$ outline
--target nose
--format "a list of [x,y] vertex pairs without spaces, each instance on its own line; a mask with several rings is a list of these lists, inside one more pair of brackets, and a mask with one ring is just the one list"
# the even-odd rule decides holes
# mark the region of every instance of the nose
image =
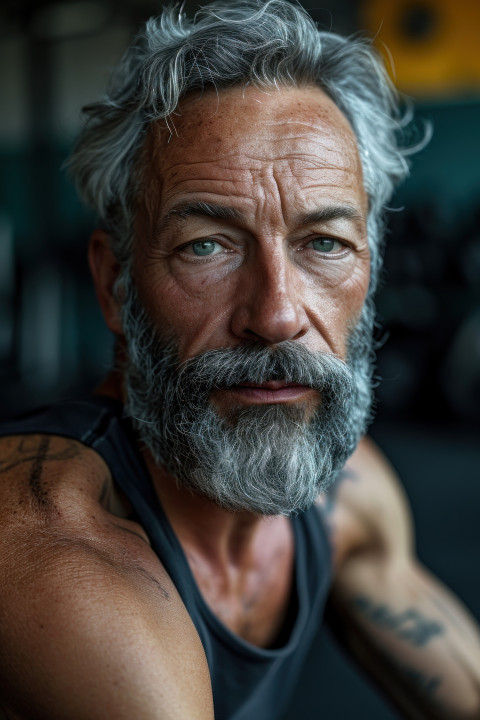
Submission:
[[304,298],[305,286],[300,270],[295,267],[285,250],[279,248],[272,252],[258,250],[250,260],[243,266],[236,289],[235,309],[231,321],[231,327],[233,334],[242,339],[254,340],[268,344],[276,344],[288,340],[297,340],[307,333],[309,326],[308,316],[305,311]]

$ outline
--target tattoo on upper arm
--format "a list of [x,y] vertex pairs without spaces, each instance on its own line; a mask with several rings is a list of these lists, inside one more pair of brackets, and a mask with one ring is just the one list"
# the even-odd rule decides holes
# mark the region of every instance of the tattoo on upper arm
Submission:
[[422,647],[428,644],[433,637],[444,634],[445,630],[443,626],[435,620],[427,619],[415,609],[409,608],[399,613],[394,612],[385,604],[378,604],[367,597],[363,595],[355,597],[352,601],[352,606],[375,625],[381,628],[392,631],[398,637],[417,647]]
[[39,448],[38,446],[37,454],[32,464],[29,480],[29,485],[33,495],[38,503],[42,508],[46,508],[49,503],[48,496],[44,486],[42,483],[43,467],[48,451],[50,444],[50,439],[47,435],[41,438]]
[[61,446],[52,448],[52,435],[25,435],[18,438],[10,452],[0,460],[0,475],[24,465],[30,465],[28,480],[28,484],[31,496],[37,508],[43,511],[55,509],[47,491],[48,487],[44,477],[44,466],[46,462],[68,460],[81,455],[82,449],[75,440],[65,439]]
[[158,579],[150,572],[141,566],[138,566],[136,569],[142,576],[155,586],[165,600],[170,600],[170,595],[168,591],[164,587]]
[[48,440],[48,436],[42,436],[39,445],[38,436],[25,435],[20,438],[17,444],[7,456],[0,460],[0,474],[5,473],[17,467],[27,463],[36,463],[39,453],[42,452],[42,462],[58,461],[71,459],[80,455],[82,451],[77,442],[69,439],[65,439],[65,444],[61,449],[57,450],[42,450],[44,441]]

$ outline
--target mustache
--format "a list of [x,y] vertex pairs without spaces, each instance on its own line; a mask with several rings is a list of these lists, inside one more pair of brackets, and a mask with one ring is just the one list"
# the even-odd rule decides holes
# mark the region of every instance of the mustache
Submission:
[[351,371],[346,362],[331,354],[313,352],[304,346],[292,341],[285,341],[273,349],[261,344],[256,344],[209,350],[178,365],[175,374],[177,383],[181,386],[195,387],[205,392],[210,392],[216,389],[223,389],[247,382],[260,384],[269,381],[279,381],[308,386],[320,392],[340,382],[344,385],[343,391],[353,389],[354,383]]

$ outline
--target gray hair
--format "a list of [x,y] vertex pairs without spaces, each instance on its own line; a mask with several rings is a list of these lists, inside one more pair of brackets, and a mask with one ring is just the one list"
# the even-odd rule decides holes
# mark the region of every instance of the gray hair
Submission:
[[150,19],[114,71],[106,94],[101,100],[84,108],[87,121],[69,162],[70,170],[84,201],[94,209],[111,236],[112,249],[125,270],[132,255],[134,217],[142,170],[138,161],[147,130],[152,122],[162,119],[168,124],[181,99],[192,90],[214,88],[218,91],[227,87],[251,84],[259,88],[314,85],[326,92],[348,119],[355,133],[362,163],[365,189],[369,198],[368,234],[372,259],[371,290],[375,287],[381,263],[381,239],[383,235],[383,210],[397,183],[408,174],[407,150],[399,145],[399,131],[407,121],[399,109],[398,98],[379,57],[368,40],[342,37],[334,33],[321,31],[302,7],[287,0],[217,0],[203,8],[190,20],[177,7],[166,8],[159,17]]

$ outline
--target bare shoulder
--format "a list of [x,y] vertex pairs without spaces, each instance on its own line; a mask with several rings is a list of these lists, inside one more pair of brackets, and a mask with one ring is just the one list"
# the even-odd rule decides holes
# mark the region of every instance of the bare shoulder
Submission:
[[[0,677],[0,709],[4,704],[8,717],[68,718],[75,719],[108,717],[169,718],[192,716],[191,704],[202,698],[201,718],[210,718],[211,695],[207,665],[200,640],[174,585],[152,549],[142,527],[128,518],[128,505],[115,489],[108,467],[97,453],[73,440],[47,435],[26,435],[0,439]],[[193,690],[185,695],[185,686]]]
[[[108,466],[96,452],[76,440],[53,435],[29,434],[0,438],[0,543],[11,543],[19,533],[24,537],[28,527],[32,541],[40,534],[45,543],[55,538],[89,536],[92,542],[102,539],[108,544],[109,529],[123,525],[128,528],[129,504],[116,488]],[[146,541],[145,532],[137,525],[137,533]]]
[[15,516],[20,512],[34,516],[38,513],[58,513],[61,509],[55,504],[71,493],[84,492],[86,498],[99,496],[99,490],[110,475],[107,467],[99,455],[75,440],[57,436],[48,435],[27,434],[0,438],[0,496],[3,500],[1,512],[4,521],[14,520]]
[[342,471],[335,486],[327,493],[319,498],[319,504],[325,517],[334,548],[335,565],[339,569],[347,559],[362,552],[380,554],[387,556],[404,555],[410,552],[413,539],[413,531],[409,506],[399,478],[386,457],[370,438],[364,437]]

